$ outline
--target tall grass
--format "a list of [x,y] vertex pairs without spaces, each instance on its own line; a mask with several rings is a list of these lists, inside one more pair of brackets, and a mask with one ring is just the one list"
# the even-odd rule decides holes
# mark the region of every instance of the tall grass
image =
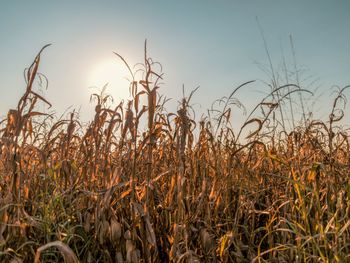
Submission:
[[[113,108],[109,106],[109,97],[103,93],[91,95],[96,99],[95,116],[87,126],[82,125],[73,111],[68,118],[55,121],[52,116],[37,110],[39,102],[52,105],[34,90],[33,84],[38,75],[42,49],[26,72],[26,89],[16,108],[9,111],[0,131],[0,262],[225,262],[350,262],[350,186],[349,182],[350,154],[350,141],[348,133],[337,125],[344,115],[346,99],[344,93],[348,87],[338,90],[328,121],[304,119],[299,126],[293,121],[293,130],[286,130],[281,107],[295,96],[308,91],[293,83],[275,87],[251,112],[238,133],[230,126],[231,114],[234,106],[243,107],[234,96],[239,87],[228,97],[222,100],[223,109],[209,111],[208,117],[196,123],[191,115],[191,95],[183,97],[176,113],[167,113],[164,109],[165,98],[160,95],[162,75],[160,64],[149,58],[145,44],[144,60],[134,72],[121,55],[116,54],[127,66],[131,76],[130,89],[133,99],[125,105],[121,103]],[[142,132],[139,126],[142,119],[147,120],[147,130]],[[245,141],[241,139],[245,129],[251,130]]]

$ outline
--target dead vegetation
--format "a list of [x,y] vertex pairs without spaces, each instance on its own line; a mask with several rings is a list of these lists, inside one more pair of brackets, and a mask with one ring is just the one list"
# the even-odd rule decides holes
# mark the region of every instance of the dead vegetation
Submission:
[[[306,120],[289,131],[285,128],[282,108],[284,100],[290,100],[293,95],[309,92],[294,84],[275,87],[253,110],[237,134],[230,127],[232,106],[241,106],[234,96],[239,87],[228,97],[222,100],[223,109],[210,111],[209,116],[198,123],[191,119],[190,102],[193,93],[183,98],[176,113],[166,113],[163,109],[166,99],[157,92],[162,78],[161,66],[148,57],[145,45],[145,58],[135,73],[122,57],[131,74],[130,89],[133,100],[125,105],[120,104],[113,108],[108,105],[109,96],[94,93],[96,103],[94,119],[86,126],[81,125],[73,111],[69,118],[56,121],[51,116],[37,110],[37,103],[51,104],[34,90],[33,83],[37,77],[42,49],[26,73],[26,90],[16,109],[11,109],[2,124],[0,135],[0,262],[249,262],[348,262],[350,253],[350,190],[349,173],[350,167],[349,134],[337,125],[344,115],[346,87],[340,90],[334,101],[333,109],[327,121]],[[245,143],[241,144],[242,130],[253,128]],[[141,133],[140,120],[147,119],[147,130]],[[146,105],[141,105],[141,97],[146,98]],[[141,80],[136,80],[136,74],[142,75]],[[253,115],[260,109],[263,115]]]

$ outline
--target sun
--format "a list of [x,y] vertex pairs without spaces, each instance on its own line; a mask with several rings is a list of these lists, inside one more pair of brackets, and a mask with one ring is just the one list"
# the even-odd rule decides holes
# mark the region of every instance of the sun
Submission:
[[115,101],[125,100],[130,98],[129,89],[129,82],[126,78],[130,78],[130,74],[127,68],[123,63],[115,58],[110,58],[99,61],[90,69],[87,82],[88,87],[95,87],[100,89],[108,83],[106,93],[111,94]]

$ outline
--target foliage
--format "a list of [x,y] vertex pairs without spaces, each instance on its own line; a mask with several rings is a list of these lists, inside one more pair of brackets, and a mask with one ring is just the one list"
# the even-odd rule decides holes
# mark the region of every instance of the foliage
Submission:
[[[134,73],[122,56],[115,54],[126,63],[131,75],[130,88],[133,99],[125,105],[121,103],[114,108],[108,107],[108,97],[104,93],[92,95],[96,99],[95,118],[84,128],[73,111],[69,118],[53,122],[51,116],[36,110],[36,103],[41,102],[51,106],[47,100],[33,90],[33,83],[37,77],[42,49],[26,73],[27,88],[17,107],[9,111],[0,134],[0,262],[123,262],[345,262],[350,260],[350,186],[349,182],[350,144],[349,135],[337,125],[344,115],[345,88],[340,90],[334,101],[332,112],[327,122],[305,119],[300,126],[294,123],[290,132],[283,126],[283,115],[278,113],[285,100],[291,100],[293,94],[301,94],[307,91],[294,84],[277,87],[253,109],[239,132],[235,133],[230,125],[233,106],[243,107],[234,96],[239,87],[228,97],[222,100],[224,108],[220,110],[211,110],[208,117],[197,123],[191,118],[190,101],[194,92],[183,98],[176,113],[165,113],[164,108],[165,99],[158,92],[162,78],[161,66],[148,57],[145,43],[145,58]],[[242,130],[254,125],[257,127],[242,144]],[[143,133],[139,127],[141,118],[147,119],[147,130]],[[252,114],[260,109],[263,115],[257,117]],[[141,80],[136,80],[137,73],[143,75]],[[141,105],[141,98],[145,98],[146,105]]]

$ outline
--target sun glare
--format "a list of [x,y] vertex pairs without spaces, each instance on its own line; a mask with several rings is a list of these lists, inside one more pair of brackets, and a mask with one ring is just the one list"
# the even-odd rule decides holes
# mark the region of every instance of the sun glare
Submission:
[[129,98],[129,82],[127,79],[130,75],[125,65],[121,62],[116,59],[106,59],[99,62],[94,66],[92,67],[88,76],[88,84],[87,82],[88,87],[95,87],[101,89],[104,85],[108,84],[106,91],[106,93],[110,94],[116,101],[124,99],[124,100]]

